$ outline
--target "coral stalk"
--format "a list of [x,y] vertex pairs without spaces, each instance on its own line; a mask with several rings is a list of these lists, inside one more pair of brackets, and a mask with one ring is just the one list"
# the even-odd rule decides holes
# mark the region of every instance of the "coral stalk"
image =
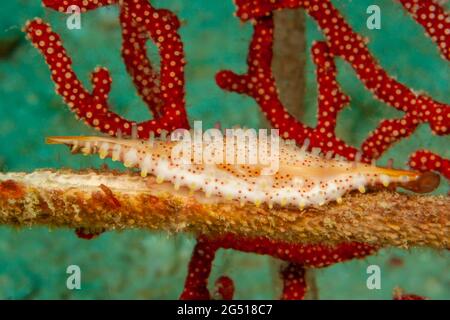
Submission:
[[301,118],[305,110],[305,103],[304,99],[306,91],[306,64],[307,60],[306,39],[305,31],[306,25],[306,18],[304,12],[300,10],[282,11],[274,13],[274,22],[277,27],[274,31],[274,54],[272,64],[273,71],[279,92],[281,100],[288,111],[297,118]]
[[450,200],[444,196],[423,196],[399,194],[389,191],[382,191],[363,194],[356,193],[347,195],[341,205],[332,203],[303,210],[276,207],[270,210],[265,206],[241,205],[237,202],[203,197],[200,193],[181,190],[175,191],[169,184],[158,184],[152,179],[142,179],[139,175],[89,171],[84,172],[62,171],[37,171],[33,173],[12,173],[0,174],[0,223],[21,226],[44,225],[51,227],[92,228],[108,230],[138,228],[209,235],[218,237],[226,232],[238,236],[236,245],[246,243],[240,238],[254,239],[260,237],[273,241],[283,241],[287,243],[306,243],[328,245],[354,241],[380,246],[395,246],[399,247],[426,246],[436,248],[449,248],[450,222]]

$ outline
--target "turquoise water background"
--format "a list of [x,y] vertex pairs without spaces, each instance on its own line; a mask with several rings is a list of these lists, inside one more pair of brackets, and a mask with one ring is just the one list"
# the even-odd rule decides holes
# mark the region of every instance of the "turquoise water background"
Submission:
[[[40,1],[14,0],[2,2],[0,16],[0,47],[13,46],[0,56],[0,167],[2,171],[31,171],[38,168],[61,167],[80,168],[97,167],[102,163],[93,157],[71,156],[65,148],[44,145],[44,137],[51,135],[91,134],[95,132],[75,119],[55,93],[48,69],[42,56],[26,40],[20,30],[27,20],[37,16],[49,21],[62,38],[66,48],[73,59],[74,70],[88,88],[89,73],[98,65],[106,66],[111,72],[113,82],[110,103],[120,113],[135,120],[148,119],[149,113],[135,91],[120,56],[121,39],[117,8],[113,6],[82,14],[82,30],[66,30],[64,15],[41,7]],[[109,232],[92,241],[79,240],[72,230],[51,230],[47,228],[17,229],[0,226],[0,299],[154,299],[177,298],[181,292],[194,240],[191,236],[139,231]],[[262,125],[259,109],[251,98],[223,91],[215,85],[214,74],[223,68],[243,72],[246,68],[245,59],[251,32],[250,23],[243,24],[233,16],[234,8],[231,0],[153,0],[155,6],[169,8],[183,20],[181,32],[186,54],[186,100],[190,121],[202,120],[206,128],[219,120],[224,128],[236,125],[255,127]],[[410,18],[396,1],[336,0],[334,2],[356,31],[370,38],[369,48],[389,73],[417,91],[424,90],[437,100],[449,102],[449,63],[440,58],[437,48],[424,34],[423,29]],[[423,248],[410,250],[384,249],[377,255],[364,260],[348,262],[315,271],[320,298],[339,299],[390,299],[394,287],[399,286],[410,292],[438,299],[450,299],[450,254]],[[227,274],[235,280],[237,298],[278,298],[281,288],[277,272],[280,262],[268,257],[221,250],[214,263],[211,285],[219,275]],[[344,90],[352,99],[351,104],[338,117],[338,134],[351,144],[359,145],[381,119],[398,117],[401,113],[374,100],[357,79],[348,65],[338,60],[339,80]],[[411,138],[403,140],[388,152],[378,163],[383,164],[393,157],[397,166],[404,166],[408,154],[419,148],[429,148],[449,158],[449,138],[432,136],[429,127],[424,124]],[[316,88],[313,65],[308,57],[306,107],[303,120],[312,126],[315,122],[316,102]],[[366,7],[371,4],[378,4],[382,11],[382,29],[369,31],[366,27]],[[382,290],[368,290],[366,286],[366,267],[372,264],[380,265],[382,272]],[[79,265],[82,271],[82,289],[71,291],[66,288],[66,267],[73,264]],[[322,37],[314,22],[307,18],[308,48],[314,40]],[[438,192],[444,193],[449,187],[444,181]],[[154,49],[149,55],[154,62],[159,58]]]

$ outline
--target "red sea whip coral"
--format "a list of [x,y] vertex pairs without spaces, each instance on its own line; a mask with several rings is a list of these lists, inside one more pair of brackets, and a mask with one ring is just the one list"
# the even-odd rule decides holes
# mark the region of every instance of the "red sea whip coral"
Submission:
[[[189,128],[186,116],[184,94],[184,55],[183,46],[177,30],[180,25],[176,16],[166,10],[159,10],[154,8],[146,1],[124,1],[120,7],[120,17],[123,37],[122,54],[128,72],[132,78],[138,92],[153,113],[154,119],[136,124],[138,137],[143,138],[148,138],[151,132],[159,134],[164,130],[171,131],[177,128]],[[91,79],[93,86],[92,93],[87,92],[78,79],[72,68],[72,63],[65,50],[58,35],[51,30],[50,26],[40,19],[36,19],[27,23],[25,30],[33,44],[38,48],[45,57],[52,73],[52,78],[56,85],[56,90],[73,112],[88,125],[98,130],[111,135],[115,135],[119,132],[126,135],[131,135],[133,123],[110,110],[108,103],[108,97],[112,80],[107,69],[99,67],[92,74]],[[81,1],[44,1],[45,6],[65,13],[69,5],[78,5],[84,11],[91,10],[104,5],[115,3],[115,1]],[[152,66],[146,55],[145,42],[150,39],[157,45],[161,59],[161,69],[159,73],[153,70]]]
[[281,272],[284,287],[282,297],[284,299],[303,299],[306,289],[306,283],[304,278],[305,272],[305,268],[319,268],[326,267],[335,263],[350,260],[354,258],[362,258],[375,252],[377,250],[372,246],[359,243],[346,243],[333,247],[318,245],[303,245],[272,241],[265,238],[257,238],[253,239],[239,238],[231,234],[226,234],[212,239],[205,237],[199,237],[196,245],[189,265],[189,269],[181,299],[209,299],[210,295],[207,287],[207,283],[216,251],[221,248],[224,249],[232,249],[250,253],[254,253],[268,255],[290,263]]
[[[377,159],[394,143],[412,134],[420,123],[428,123],[434,134],[445,135],[449,133],[450,117],[450,109],[448,105],[438,102],[423,94],[419,95],[387,74],[370,53],[363,38],[354,32],[330,1],[270,0],[237,0],[238,16],[244,21],[252,19],[254,31],[247,58],[248,70],[245,75],[238,75],[231,71],[222,71],[217,74],[216,79],[219,86],[226,90],[249,95],[254,98],[267,118],[274,127],[279,129],[282,136],[287,139],[293,139],[299,144],[303,144],[307,138],[311,147],[318,147],[325,153],[342,156],[350,160],[357,158],[367,162]],[[310,16],[314,18],[325,35],[327,42],[316,42],[312,47],[313,60],[317,68],[316,72],[318,87],[318,119],[316,128],[308,127],[289,114],[280,101],[271,67],[274,26],[272,12],[279,9],[303,7]],[[358,149],[349,146],[335,135],[337,113],[349,102],[349,98],[341,90],[336,81],[336,67],[334,61],[335,56],[341,57],[352,66],[358,77],[376,98],[405,113],[402,118],[383,120],[362,144],[360,156]],[[400,1],[416,21],[420,23],[438,45],[444,58],[450,61],[450,17],[441,7],[431,1]],[[305,264],[295,263],[291,262],[281,273],[284,283],[283,298],[303,298],[306,290],[304,271]],[[449,161],[426,150],[420,150],[411,156],[410,165],[417,170],[433,170],[439,172],[449,179]],[[195,274],[195,270],[190,268],[182,298],[187,298],[192,294],[190,277],[198,277],[197,283],[205,283],[209,273]],[[238,245],[239,241],[226,241],[218,247],[240,249]],[[252,252],[257,252],[261,239],[247,240]],[[269,251],[277,251],[281,243],[269,243]],[[353,246],[355,257],[367,254]],[[298,246],[294,246],[293,251],[302,251]],[[323,254],[324,259],[329,259],[331,255]],[[206,292],[203,286],[199,292]],[[194,250],[193,261],[197,258]],[[311,246],[312,251],[318,247]],[[339,253],[339,246],[335,250]]]
[[[217,74],[217,84],[226,90],[247,94],[255,99],[270,122],[286,138],[293,139],[301,145],[308,137],[312,147],[320,147],[324,153],[332,152],[353,160],[358,152],[356,148],[347,145],[336,137],[334,131],[337,114],[349,100],[342,92],[336,82],[336,69],[333,61],[334,57],[340,57],[350,64],[363,84],[373,93],[376,98],[405,113],[402,118],[385,120],[369,136],[360,147],[363,161],[368,161],[379,158],[393,143],[412,134],[420,123],[428,123],[434,134],[443,135],[449,134],[450,112],[448,105],[438,102],[423,94],[417,94],[387,74],[369,51],[363,38],[354,32],[331,2],[327,0],[302,1],[298,0],[237,0],[238,15],[244,22],[253,18],[254,32],[247,60],[249,69],[245,75],[238,75],[230,71],[222,71]],[[304,8],[309,15],[315,19],[326,38],[327,42],[318,42],[313,45],[312,51],[314,62],[317,66],[318,98],[318,123],[315,129],[308,127],[289,114],[280,101],[271,68],[274,23],[273,23],[272,11],[287,8]],[[450,27],[449,15],[431,1],[401,1],[406,8],[420,2],[421,6],[434,7],[434,15],[418,21],[425,23],[427,30],[432,29],[427,26],[432,22],[436,30],[440,24],[445,31],[440,32],[439,43],[447,44],[445,58],[450,60],[450,34],[448,34]]]
[[[395,142],[412,134],[419,124],[428,122],[434,134],[443,135],[448,134],[450,108],[424,95],[418,95],[388,75],[371,55],[362,37],[355,33],[329,1],[267,0],[237,0],[238,16],[244,21],[252,19],[255,29],[248,56],[249,69],[246,75],[237,75],[229,71],[220,72],[217,76],[217,83],[224,89],[247,94],[255,99],[273,126],[279,129],[284,138],[295,140],[300,145],[308,138],[311,147],[319,147],[324,153],[343,156],[350,160],[361,158],[367,162],[377,158]],[[83,88],[72,69],[71,62],[59,38],[41,19],[35,19],[27,24],[26,31],[34,45],[41,51],[50,67],[57,91],[75,114],[90,126],[111,135],[122,134],[131,135],[134,124],[139,138],[147,138],[152,132],[156,134],[182,127],[188,128],[184,98],[184,57],[182,44],[177,31],[180,22],[170,11],[153,8],[146,0],[102,1],[46,1],[43,5],[65,13],[69,5],[78,5],[83,12],[102,6],[116,3],[120,4],[120,20],[123,38],[122,55],[128,72],[132,78],[139,94],[151,110],[155,119],[136,124],[121,117],[110,110],[107,101],[111,83],[109,72],[103,68],[97,68],[92,75],[93,90],[91,94]],[[313,60],[316,65],[319,95],[318,104],[318,125],[314,128],[307,127],[288,113],[279,99],[271,68],[274,23],[272,17],[273,10],[303,7],[316,20],[328,41],[314,43],[312,50]],[[207,283],[215,253],[220,247],[269,255],[290,262],[281,272],[284,284],[283,299],[302,299],[306,291],[304,268],[324,267],[337,262],[365,256],[374,252],[374,247],[357,243],[342,244],[335,247],[312,245],[297,245],[270,241],[264,238],[250,239],[239,239],[230,234],[211,239],[200,237],[193,254],[182,298],[210,298]],[[337,56],[343,58],[353,67],[359,78],[376,97],[391,106],[406,113],[402,118],[386,120],[365,140],[361,147],[361,152],[336,137],[335,132],[337,113],[350,101],[336,82],[336,67],[333,59]],[[449,18],[442,8],[430,1],[400,1],[438,45],[444,58],[449,59]],[[420,170],[437,170],[448,178],[449,161],[427,151],[419,151],[411,157],[410,166]],[[150,39],[157,45],[161,59],[161,68],[159,73],[155,71],[147,57],[145,43]],[[222,276],[218,281],[218,293],[228,299],[232,297],[234,289],[231,279]]]

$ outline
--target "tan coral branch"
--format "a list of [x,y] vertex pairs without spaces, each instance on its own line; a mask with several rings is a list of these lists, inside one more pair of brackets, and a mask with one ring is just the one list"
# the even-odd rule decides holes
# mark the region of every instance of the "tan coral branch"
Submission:
[[137,175],[107,172],[87,171],[48,171],[28,173],[0,173],[0,224],[24,226],[44,225],[52,227],[123,229],[140,228],[173,232],[188,232],[198,234],[215,234],[229,232],[248,237],[263,236],[273,239],[301,243],[337,243],[347,241],[357,241],[384,246],[408,247],[413,246],[424,246],[438,248],[449,248],[450,203],[449,197],[408,195],[387,191],[381,191],[364,194],[354,193],[345,197],[342,204],[331,203],[320,207],[309,208],[303,211],[285,208],[269,209],[264,206],[258,208],[250,204],[241,207],[237,202],[204,197],[200,192],[192,194],[185,190],[175,191],[169,184],[157,184],[151,179],[144,179]]
[[274,44],[272,67],[281,100],[285,108],[297,119],[301,119],[305,110],[304,99],[306,88],[306,72],[307,50],[305,30],[306,24],[305,13],[300,9],[293,10],[285,10],[274,12],[275,25]]

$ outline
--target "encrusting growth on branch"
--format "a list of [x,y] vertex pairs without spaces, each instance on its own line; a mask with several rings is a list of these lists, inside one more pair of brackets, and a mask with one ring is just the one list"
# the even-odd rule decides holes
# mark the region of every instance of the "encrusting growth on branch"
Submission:
[[370,192],[365,194],[353,193],[346,196],[342,204],[332,203],[303,210],[275,207],[270,210],[265,206],[256,207],[250,204],[241,206],[238,202],[206,198],[200,193],[181,190],[176,191],[168,184],[157,184],[152,178],[142,179],[140,175],[93,171],[57,171],[44,170],[31,173],[0,173],[0,224],[21,226],[44,225],[51,227],[88,228],[111,230],[138,228],[192,233],[198,235],[235,234],[242,237],[266,237],[267,239],[292,243],[305,243],[336,244],[353,241],[376,245],[401,247],[422,246],[449,249],[450,221],[450,202],[448,197],[408,195],[387,191]]

